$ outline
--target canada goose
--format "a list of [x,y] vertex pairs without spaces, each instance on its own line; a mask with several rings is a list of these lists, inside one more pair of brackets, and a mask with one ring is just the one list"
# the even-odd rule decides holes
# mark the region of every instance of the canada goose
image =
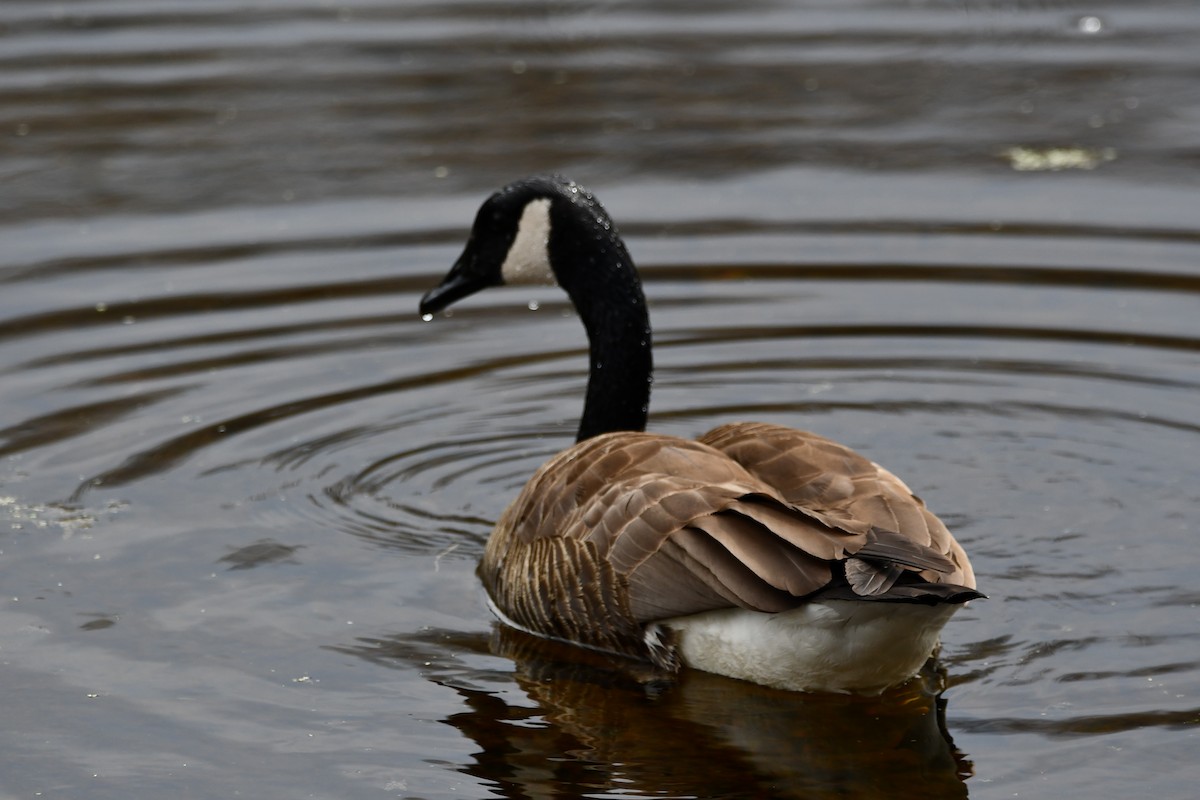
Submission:
[[733,423],[714,428],[696,441],[645,432],[651,379],[651,331],[638,273],[610,218],[591,193],[569,180],[557,176],[520,179],[489,197],[476,216],[466,247],[442,283],[421,298],[420,313],[428,316],[483,288],[508,284],[556,283],[566,291],[585,325],[590,345],[590,373],[577,443],[541,466],[501,517],[488,540],[479,570],[493,610],[504,623],[528,632],[645,660],[671,672],[682,665],[785,689],[876,692],[916,675],[937,645],[941,627],[962,603],[980,596],[967,555],[940,520],[896,476],[844,446],[814,434],[771,424]]

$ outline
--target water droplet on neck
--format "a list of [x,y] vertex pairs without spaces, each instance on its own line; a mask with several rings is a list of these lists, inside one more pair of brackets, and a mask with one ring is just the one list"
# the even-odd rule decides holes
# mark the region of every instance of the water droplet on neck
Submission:
[[424,322],[430,322],[433,318],[433,314],[427,313],[420,316]]

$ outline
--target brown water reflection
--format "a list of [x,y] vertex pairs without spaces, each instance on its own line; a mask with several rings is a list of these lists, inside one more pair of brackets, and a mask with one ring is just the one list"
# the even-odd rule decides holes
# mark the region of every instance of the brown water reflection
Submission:
[[639,676],[634,665],[497,626],[489,640],[432,630],[416,638],[364,642],[342,649],[372,661],[426,664],[441,650],[490,651],[516,662],[515,680],[535,705],[513,705],[480,686],[481,678],[444,659],[428,678],[456,690],[468,710],[445,719],[479,745],[473,765],[462,768],[512,798],[560,795],[566,786],[581,793],[602,792],[673,797],[938,798],[967,797],[964,781],[973,772],[970,762],[956,749],[945,725],[945,701],[938,698],[945,677],[932,662],[916,680],[876,697],[794,694],[698,672],[685,673],[676,683],[656,683],[651,675]]

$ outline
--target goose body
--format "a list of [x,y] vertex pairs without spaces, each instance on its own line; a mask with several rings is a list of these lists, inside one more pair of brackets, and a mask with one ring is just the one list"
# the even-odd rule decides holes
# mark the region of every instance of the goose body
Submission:
[[942,522],[894,475],[843,445],[805,431],[762,423],[727,423],[694,440],[645,432],[651,374],[650,326],[637,272],[609,217],[589,192],[560,177],[536,177],[510,184],[487,200],[478,214],[465,250],[443,282],[422,299],[421,312],[427,315],[489,285],[554,281],[568,292],[589,334],[591,372],[577,443],[541,466],[501,517],[487,543],[479,572],[493,609],[503,622],[532,633],[648,661],[671,672],[683,665],[792,690],[877,692],[914,676],[935,648],[941,628],[960,604],[980,596],[968,558]]

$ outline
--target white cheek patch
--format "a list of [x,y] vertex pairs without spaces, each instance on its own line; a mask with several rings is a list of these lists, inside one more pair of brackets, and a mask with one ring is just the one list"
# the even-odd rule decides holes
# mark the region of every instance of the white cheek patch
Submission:
[[516,236],[501,267],[501,275],[506,285],[554,285],[556,281],[549,260],[548,245],[551,225],[549,212],[551,201],[547,198],[539,198],[527,204],[519,221]]

